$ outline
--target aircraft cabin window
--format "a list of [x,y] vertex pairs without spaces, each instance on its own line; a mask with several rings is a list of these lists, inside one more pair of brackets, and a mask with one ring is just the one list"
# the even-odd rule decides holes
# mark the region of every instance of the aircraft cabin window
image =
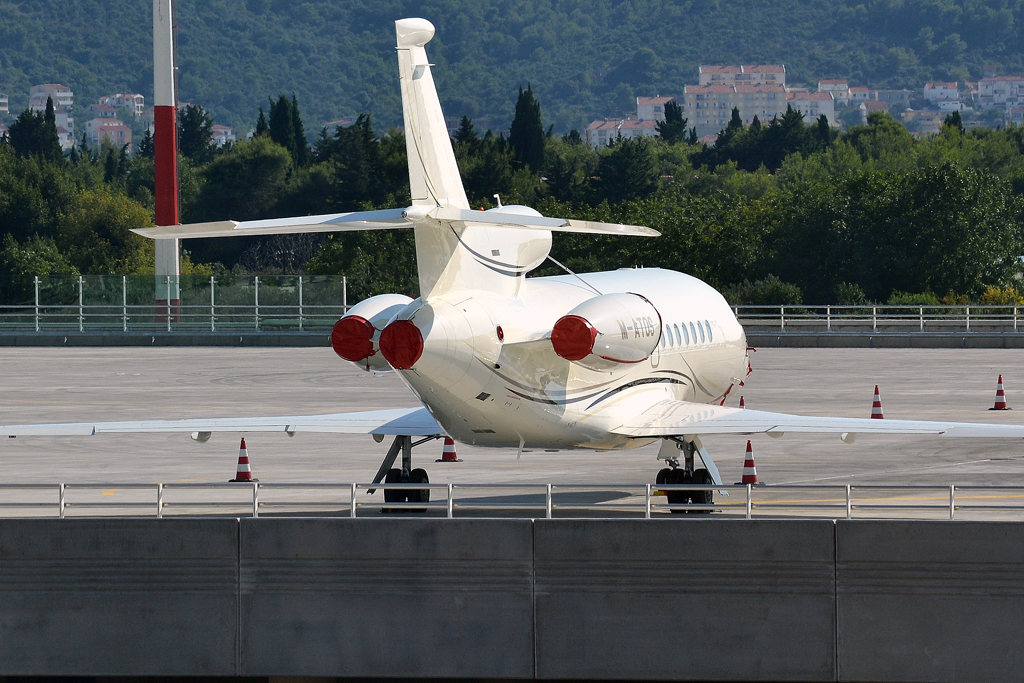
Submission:
[[[689,335],[686,329],[686,327],[685,322],[682,326],[683,333],[683,337],[685,337],[685,344],[689,346]],[[678,331],[677,334],[678,336]]]
[[699,321],[698,321],[697,325],[700,335],[702,345],[704,342],[705,344],[705,334],[703,326],[701,325]]
[[666,340],[666,335],[662,333],[659,344],[660,348],[664,349],[665,348],[667,343]]
[[694,344],[698,343],[697,342],[697,333],[695,328],[692,321],[691,323],[690,321],[689,325]]
[[705,320],[704,323],[707,330],[707,335],[708,341],[710,344],[713,340],[712,331],[709,321]]
[[678,327],[678,325],[674,325],[674,336],[673,347],[680,345],[680,339],[681,339]]

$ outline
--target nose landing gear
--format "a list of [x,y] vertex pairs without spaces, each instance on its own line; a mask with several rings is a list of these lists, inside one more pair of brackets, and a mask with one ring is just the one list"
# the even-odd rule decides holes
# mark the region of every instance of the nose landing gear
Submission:
[[[429,479],[426,471],[420,468],[412,469],[412,448],[440,437],[436,436],[426,437],[414,443],[411,436],[396,436],[372,483],[399,484],[429,484]],[[430,488],[419,489],[402,489],[387,489],[383,491],[385,503],[427,503],[430,498]],[[412,512],[419,513],[426,512],[426,508],[382,508],[383,513],[402,512]],[[400,452],[402,456],[402,468],[392,467]],[[373,494],[376,489],[369,489],[368,493]]]
[[[678,440],[665,438],[657,458],[665,460],[669,466],[659,471],[656,478],[656,484],[661,485],[691,484],[704,485],[712,485],[716,483],[709,470],[704,467],[695,469],[695,456],[699,448],[694,441]],[[669,508],[672,513],[697,513],[710,512],[706,510],[688,510],[683,506],[692,504],[699,505],[713,505],[713,490],[670,490],[665,493],[670,506],[681,506]],[[683,464],[680,466],[679,455],[680,450],[683,455]]]

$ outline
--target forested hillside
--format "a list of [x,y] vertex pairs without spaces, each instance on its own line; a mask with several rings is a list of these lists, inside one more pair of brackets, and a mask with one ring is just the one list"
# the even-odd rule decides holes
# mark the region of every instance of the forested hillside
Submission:
[[[393,19],[411,15],[428,17],[439,30],[429,49],[447,115],[468,115],[494,129],[505,129],[511,121],[515,90],[531,82],[556,133],[580,127],[595,116],[630,112],[635,94],[679,93],[686,82],[694,82],[699,63],[784,62],[791,82],[849,76],[851,84],[919,88],[925,80],[978,78],[984,63],[999,64],[1003,73],[1024,73],[1024,0],[729,0],[571,0],[435,0],[429,3],[393,0],[178,0],[180,98],[203,104],[217,120],[247,129],[254,123],[252,113],[271,95],[297,93],[313,135],[325,121],[369,112],[379,129],[400,123],[400,105],[394,53]],[[59,81],[73,88],[82,106],[109,92],[129,90],[152,96],[151,0],[0,0],[0,91],[10,94],[12,113],[25,108],[30,84]]]

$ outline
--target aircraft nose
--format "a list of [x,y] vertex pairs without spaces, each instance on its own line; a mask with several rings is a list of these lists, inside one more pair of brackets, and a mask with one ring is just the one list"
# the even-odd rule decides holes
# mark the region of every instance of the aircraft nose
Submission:
[[380,336],[379,347],[385,358],[392,367],[405,370],[410,369],[420,358],[424,349],[423,337],[418,327],[412,322],[408,320],[396,320],[384,328]]

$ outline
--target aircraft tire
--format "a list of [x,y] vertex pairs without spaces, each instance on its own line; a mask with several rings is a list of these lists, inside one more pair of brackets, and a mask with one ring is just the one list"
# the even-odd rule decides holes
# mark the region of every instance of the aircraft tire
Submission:
[[[429,502],[430,496],[430,488],[425,489],[414,489],[408,491],[408,501],[412,503],[424,503]],[[429,479],[427,473],[424,469],[418,468],[410,471],[409,480],[410,483],[429,483]],[[426,512],[426,509],[411,509],[410,512]]]
[[[667,491],[667,497],[669,505],[684,505],[690,503],[692,492],[688,491]],[[665,484],[687,484],[691,483],[691,479],[684,469],[672,469],[666,477]],[[686,511],[682,509],[672,509],[672,513],[685,513]]]
[[[714,500],[714,492],[710,490],[704,491],[691,491],[691,502],[694,504],[713,504]],[[713,478],[707,469],[702,468],[694,471],[692,479],[693,484],[709,485],[714,484]],[[703,513],[709,511],[694,511]]]
[[[383,489],[385,503],[396,503],[405,502],[407,497],[407,492],[403,490],[389,489]],[[401,470],[397,468],[392,468],[387,473],[385,477],[384,483],[388,484],[395,483],[403,483]],[[395,512],[398,510],[388,509],[384,508],[381,512]]]

